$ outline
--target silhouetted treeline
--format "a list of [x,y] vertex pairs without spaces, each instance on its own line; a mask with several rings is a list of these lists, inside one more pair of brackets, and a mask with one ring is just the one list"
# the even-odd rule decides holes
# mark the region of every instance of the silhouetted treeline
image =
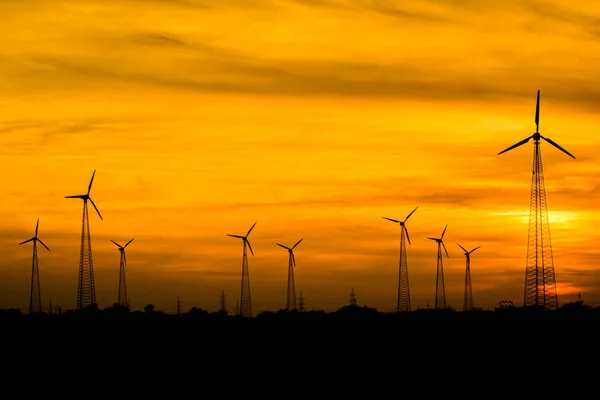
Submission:
[[284,320],[289,321],[321,321],[344,320],[385,321],[418,320],[477,320],[542,318],[547,319],[565,318],[570,319],[600,319],[600,307],[593,308],[580,302],[573,302],[565,305],[555,311],[545,311],[533,308],[513,307],[498,308],[493,311],[489,310],[479,310],[468,312],[458,312],[452,309],[441,310],[427,309],[420,309],[407,313],[380,312],[375,309],[364,306],[345,306],[334,312],[316,311],[308,311],[302,312],[296,311],[280,310],[276,312],[265,311],[260,313],[251,319],[230,315],[224,312],[211,312],[195,307],[180,315],[156,311],[154,306],[150,304],[145,307],[143,311],[130,311],[127,307],[115,305],[102,310],[93,305],[85,309],[61,311],[46,313],[25,314],[17,309],[0,309],[0,323],[32,320],[41,321],[85,320],[112,321],[141,321],[148,320],[169,322],[202,321],[209,323],[219,322],[266,321]]

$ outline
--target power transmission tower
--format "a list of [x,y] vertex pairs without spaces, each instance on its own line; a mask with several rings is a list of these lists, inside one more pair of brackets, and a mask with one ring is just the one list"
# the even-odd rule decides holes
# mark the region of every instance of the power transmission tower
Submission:
[[50,297],[49,302],[48,314],[53,314],[53,312],[52,301]]
[[182,311],[182,301],[181,303],[180,298],[178,295],[177,302],[177,309],[176,314],[177,316],[181,316],[182,314],[181,309]]
[[300,293],[298,300],[298,310],[299,312],[303,312],[305,311],[305,307],[304,298],[301,290]]
[[354,289],[354,287],[353,286],[350,295],[350,305],[352,306],[356,306],[357,304],[356,297]]
[[226,314],[228,313],[227,306],[227,298],[224,292],[224,290],[222,290],[222,292],[220,296],[220,307],[219,312]]

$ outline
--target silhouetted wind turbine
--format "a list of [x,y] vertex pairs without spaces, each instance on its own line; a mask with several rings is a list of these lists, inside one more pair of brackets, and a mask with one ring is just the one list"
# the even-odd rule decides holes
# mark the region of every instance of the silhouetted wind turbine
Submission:
[[287,250],[289,254],[288,267],[287,297],[286,300],[286,310],[296,310],[295,280],[294,273],[294,269],[296,265],[295,258],[293,251],[304,239],[300,239],[295,245],[290,248],[286,246],[276,243],[279,246]]
[[95,175],[95,169],[89,184],[87,193],[82,195],[66,196],[64,198],[77,198],[83,200],[83,209],[82,226],[79,269],[77,307],[79,309],[86,307],[92,304],[96,304],[95,286],[91,242],[87,202],[89,200],[101,219],[103,219],[98,209],[90,196],[90,193]]
[[385,217],[382,218],[393,222],[399,224],[401,228],[400,243],[399,277],[398,282],[397,304],[396,311],[399,312],[411,312],[410,295],[407,262],[405,236],[408,241],[409,245],[411,244],[409,235],[405,224],[412,214],[417,210],[418,206],[402,221],[395,220]]
[[534,150],[530,207],[528,244],[524,299],[524,306],[530,306],[543,307],[548,310],[554,310],[558,308],[558,298],[556,288],[555,272],[549,228],[546,193],[543,172],[540,139],[544,139],[548,143],[574,159],[573,155],[550,139],[541,135],[539,131],[540,91],[538,90],[537,96],[535,122],[537,131],[529,137],[509,147],[497,154],[501,154],[520,146],[534,139]]
[[463,307],[463,311],[472,311],[475,309],[474,305],[472,289],[470,269],[470,257],[471,253],[480,248],[481,246],[477,247],[468,252],[464,247],[457,243],[458,246],[465,252],[466,260],[465,286]]
[[252,318],[252,312],[250,288],[249,273],[248,268],[247,247],[254,257],[254,254],[250,243],[248,240],[249,235],[255,226],[257,222],[255,222],[245,236],[227,234],[227,236],[243,239],[242,274],[240,304],[239,315],[242,316]]
[[118,305],[128,307],[127,291],[126,286],[126,273],[125,269],[126,265],[126,255],[125,248],[134,240],[133,238],[123,246],[112,240],[110,241],[117,246],[120,252],[120,271],[119,280]]
[[35,229],[35,233],[33,237],[18,244],[21,245],[29,242],[33,242],[33,249],[32,268],[30,292],[29,314],[33,313],[42,312],[41,293],[38,262],[37,249],[37,242],[38,242],[49,251],[51,250],[38,238],[39,218],[38,218]]
[[444,229],[440,238],[434,238],[428,237],[429,240],[433,240],[437,242],[437,263],[436,284],[435,309],[446,309],[446,303],[445,288],[443,267],[443,263],[442,246],[448,258],[449,256],[447,250],[443,242],[443,238],[445,234],[448,224]]

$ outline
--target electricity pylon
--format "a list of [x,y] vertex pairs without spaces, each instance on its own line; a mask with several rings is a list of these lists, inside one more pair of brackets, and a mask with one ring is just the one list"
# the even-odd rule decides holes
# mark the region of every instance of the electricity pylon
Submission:
[[443,264],[442,246],[448,258],[449,256],[447,250],[443,242],[443,238],[445,234],[448,225],[447,224],[440,238],[433,238],[429,237],[428,240],[433,240],[437,242],[437,261],[436,284],[435,309],[446,309],[446,301],[445,288]]
[[227,234],[227,236],[242,239],[243,243],[242,272],[240,303],[239,315],[245,317],[252,318],[252,310],[250,288],[248,265],[247,248],[248,248],[254,257],[254,254],[248,238],[249,235],[255,226],[257,222],[255,222],[245,236]]
[[119,284],[118,301],[118,305],[127,307],[128,309],[129,305],[127,296],[126,281],[126,266],[127,262],[125,248],[134,240],[133,238],[123,246],[112,240],[110,241],[117,246],[120,252],[120,265]]
[[78,282],[77,309],[81,309],[96,303],[95,285],[93,265],[91,241],[89,226],[89,220],[87,202],[89,200],[101,219],[103,219],[99,211],[90,196],[90,193],[96,171],[94,170],[92,177],[89,184],[87,193],[83,195],[66,196],[65,198],[78,198],[83,200],[83,211],[81,236],[80,257]]
[[29,242],[33,242],[33,248],[32,269],[31,278],[30,291],[29,314],[42,312],[41,290],[40,286],[39,269],[37,251],[37,242],[38,242],[49,251],[51,250],[38,238],[39,218],[36,223],[35,236],[18,244],[21,245]]
[[219,312],[224,314],[228,314],[227,301],[227,297],[224,292],[224,290],[222,290],[222,292],[220,296],[220,303]]
[[399,224],[401,228],[400,243],[399,275],[398,280],[398,288],[396,312],[411,312],[409,283],[406,250],[406,239],[408,240],[409,246],[411,244],[409,235],[405,223],[413,213],[417,210],[418,206],[405,218],[404,222],[384,217],[382,218]]
[[540,139],[544,139],[548,143],[574,159],[573,155],[550,139],[539,134],[540,92],[538,89],[535,118],[536,133],[497,154],[501,154],[520,146],[534,139],[534,148],[530,206],[528,242],[524,297],[524,306],[542,307],[546,310],[558,310],[558,299],[550,233],[544,177],[540,144]]
[[466,262],[465,283],[464,296],[463,307],[463,311],[471,311],[475,310],[474,305],[471,280],[470,267],[470,254],[482,246],[478,246],[470,251],[468,251],[458,243],[456,244],[465,252]]
[[276,243],[279,246],[287,250],[289,254],[288,261],[288,276],[287,285],[286,310],[296,310],[295,280],[294,273],[294,269],[296,265],[295,258],[293,251],[300,243],[304,239],[300,239],[292,248]]

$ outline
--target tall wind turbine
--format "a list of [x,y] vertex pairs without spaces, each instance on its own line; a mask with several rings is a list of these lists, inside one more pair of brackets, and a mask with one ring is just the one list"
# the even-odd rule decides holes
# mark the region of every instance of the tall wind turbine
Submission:
[[418,206],[402,221],[395,220],[385,217],[382,218],[399,224],[401,228],[400,243],[399,277],[398,282],[397,304],[396,311],[399,312],[411,312],[410,295],[407,262],[405,237],[408,241],[409,245],[411,244],[409,235],[405,223],[413,213],[417,210]]
[[126,255],[125,248],[134,240],[133,238],[123,246],[112,240],[110,241],[117,246],[120,252],[120,271],[119,280],[118,305],[128,307],[129,303],[127,298],[126,279],[126,273],[125,269],[126,265]]
[[89,227],[89,222],[87,202],[89,200],[101,219],[103,219],[99,211],[90,196],[90,194],[96,170],[95,169],[89,184],[87,193],[82,195],[67,196],[64,198],[77,198],[83,200],[83,210],[80,253],[79,273],[78,282],[77,309],[81,309],[96,303],[95,285],[90,232]]
[[33,313],[42,312],[41,294],[40,287],[39,270],[38,265],[37,246],[37,242],[38,242],[49,251],[51,250],[38,238],[39,218],[36,224],[35,235],[31,238],[18,244],[21,245],[29,242],[33,242],[32,274],[31,279],[30,293],[29,314]]
[[289,254],[288,267],[287,295],[286,302],[286,310],[296,310],[295,280],[294,275],[294,269],[296,265],[295,258],[293,251],[304,239],[300,239],[292,248],[276,243],[279,246],[287,250]]
[[243,243],[242,272],[241,289],[239,315],[245,317],[252,318],[252,312],[250,288],[248,265],[247,248],[248,248],[254,257],[254,254],[250,243],[248,237],[255,226],[257,222],[255,222],[245,236],[227,234],[227,236],[242,239]]
[[472,289],[470,270],[470,257],[471,253],[480,248],[481,246],[477,247],[468,252],[464,247],[457,243],[458,246],[465,252],[466,260],[465,286],[463,307],[463,311],[471,311],[475,309],[474,305]]
[[558,308],[558,297],[556,289],[556,285],[554,265],[550,235],[547,205],[547,201],[543,171],[540,143],[540,139],[544,139],[548,143],[574,159],[573,155],[550,139],[543,136],[539,133],[540,91],[538,90],[535,116],[536,132],[531,136],[509,147],[497,154],[501,154],[527,143],[533,138],[534,142],[534,148],[530,206],[528,244],[524,296],[524,306],[530,306],[543,307],[547,310],[554,310]]
[[433,240],[437,242],[437,263],[436,284],[435,309],[446,309],[446,301],[445,288],[443,267],[443,263],[442,246],[448,258],[449,256],[447,250],[443,242],[443,238],[445,234],[448,224],[444,229],[440,238],[434,238],[428,237],[429,240]]

